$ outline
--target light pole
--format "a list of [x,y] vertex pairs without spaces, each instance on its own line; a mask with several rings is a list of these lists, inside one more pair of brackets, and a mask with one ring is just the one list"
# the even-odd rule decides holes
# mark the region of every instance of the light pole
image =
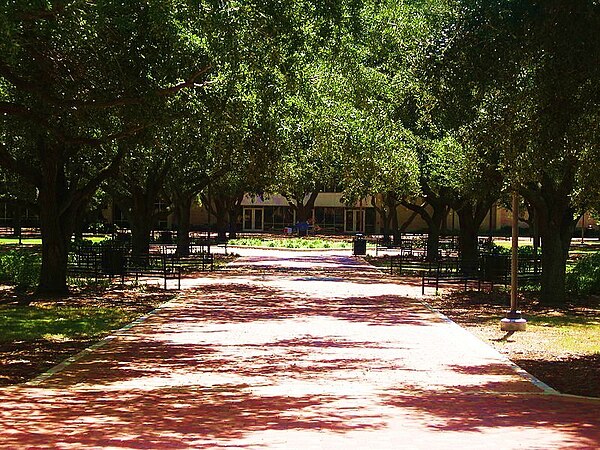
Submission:
[[510,309],[505,318],[501,319],[501,330],[510,332],[519,331],[525,331],[526,327],[526,320],[522,318],[521,313],[518,309],[518,300],[517,296],[518,284],[518,239],[519,233],[518,228],[519,200],[518,195],[515,189],[512,194],[512,241],[511,264],[511,296]]

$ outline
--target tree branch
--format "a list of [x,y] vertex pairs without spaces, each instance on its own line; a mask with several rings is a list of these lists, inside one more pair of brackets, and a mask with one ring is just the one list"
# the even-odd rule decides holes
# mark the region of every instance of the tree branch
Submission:
[[39,116],[30,109],[23,105],[18,104],[4,101],[0,101],[0,114],[4,115],[15,116],[32,119],[35,119],[41,122],[41,117]]
[[33,10],[25,12],[20,13],[19,16],[23,21],[33,21],[42,19],[45,20],[54,19],[58,15],[64,11],[65,7],[64,2],[58,1],[52,1],[52,9],[43,9]]
[[40,170],[32,165],[30,166],[23,164],[11,155],[6,145],[6,144],[0,142],[0,166],[21,176],[28,182],[35,186],[40,186],[42,175]]
[[192,74],[192,75],[188,80],[175,85],[171,87],[162,89],[156,93],[160,96],[166,96],[171,95],[185,88],[192,87],[204,87],[209,84],[208,80],[200,84],[196,84],[196,80],[202,75],[206,73],[213,68],[210,64]]

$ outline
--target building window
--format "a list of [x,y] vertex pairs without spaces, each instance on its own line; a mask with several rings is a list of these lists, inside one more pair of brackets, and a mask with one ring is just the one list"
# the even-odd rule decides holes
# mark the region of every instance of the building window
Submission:
[[295,213],[287,206],[264,206],[264,230],[280,231],[284,228],[293,226],[295,222]]
[[315,225],[325,232],[344,232],[344,207],[315,207],[314,209]]

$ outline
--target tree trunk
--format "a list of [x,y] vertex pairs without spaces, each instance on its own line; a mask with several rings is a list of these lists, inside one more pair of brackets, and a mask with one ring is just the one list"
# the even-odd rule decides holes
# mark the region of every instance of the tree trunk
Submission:
[[177,222],[177,243],[176,254],[180,256],[189,256],[190,238],[190,218],[192,201],[192,197],[187,196],[182,198],[177,199],[174,206],[174,210]]
[[537,226],[542,246],[542,254],[541,258],[542,266],[540,303],[548,305],[564,304],[566,300],[566,263],[571,241],[576,226],[575,209],[571,203],[571,194],[575,179],[573,173],[566,172],[563,179],[560,183],[556,183],[548,177],[543,178],[541,185],[537,186],[523,186],[523,195],[535,210],[534,215],[534,222]]
[[402,230],[400,229],[398,215],[398,211],[396,207],[390,212],[391,226],[391,232],[393,237],[393,241],[396,246],[401,243],[402,237]]
[[386,204],[382,205],[381,207],[377,205],[376,196],[371,196],[371,204],[373,208],[374,208],[381,218],[382,228],[382,238],[383,242],[389,242],[390,234],[389,229],[390,215],[386,210]]
[[217,239],[220,241],[226,240],[227,236],[227,232],[228,224],[229,223],[226,210],[224,210],[221,214],[217,214],[216,217]]
[[67,275],[68,256],[70,241],[76,218],[76,211],[70,208],[66,209],[61,215],[60,196],[57,192],[63,192],[64,187],[59,180],[60,176],[44,179],[39,195],[40,224],[42,240],[42,262],[39,282],[36,292],[43,295],[62,296],[68,294]]
[[458,238],[458,243],[461,267],[465,273],[472,273],[477,266],[477,260],[479,256],[478,245],[478,233],[481,223],[476,220],[470,206],[465,207],[457,210],[460,228]]
[[145,258],[149,255],[152,226],[147,217],[136,217],[130,222],[131,226],[131,248],[132,258],[140,260]]
[[301,204],[297,204],[295,210],[296,208],[296,222],[306,222],[311,216],[312,208],[307,205]]
[[13,226],[13,234],[16,238],[22,235],[22,209],[21,205],[17,204],[16,203],[14,211]]
[[145,259],[149,253],[150,249],[151,234],[154,220],[154,198],[150,199],[144,194],[134,195],[132,206],[128,217],[131,228],[131,251],[133,259]]
[[445,217],[446,207],[440,203],[436,202],[430,204],[433,209],[432,214],[428,217],[423,217],[426,221],[428,225],[427,250],[427,259],[430,261],[438,260],[439,256],[439,243],[443,221]]
[[575,222],[572,218],[572,214],[570,209],[559,225],[556,221],[551,220],[545,221],[540,219],[540,234],[542,246],[542,250],[541,261],[542,265],[541,286],[541,293],[540,302],[549,305],[565,304],[566,300],[566,263],[570,246],[571,239],[575,228]]
[[383,242],[389,242],[390,240],[390,227],[391,215],[385,212],[385,209],[381,208],[381,212],[380,213],[382,221],[382,236]]
[[212,201],[212,205],[211,209],[216,221],[216,226],[218,238],[220,240],[225,240],[227,236],[227,231],[229,220],[228,221],[229,211],[228,212],[229,198],[223,197],[213,196]]
[[428,227],[428,232],[426,246],[426,257],[428,261],[434,261],[438,259],[439,255],[440,226],[432,225]]
[[229,239],[237,239],[238,223],[238,219],[242,214],[242,210],[241,203],[243,196],[234,200],[233,204],[228,212],[229,234]]
[[[445,217],[446,209],[446,204],[440,199],[433,196],[429,196],[426,203],[419,205],[413,204],[407,201],[402,201],[401,204],[410,210],[416,213],[427,223],[428,229],[428,233],[426,247],[426,258],[430,261],[434,261],[438,259],[439,253],[439,242],[442,223]],[[427,203],[432,208],[432,212],[427,211],[426,207]]]
[[312,217],[312,211],[316,200],[318,196],[319,192],[317,191],[309,194],[309,197],[304,204],[304,202],[306,195],[302,198],[295,199],[295,205],[293,205],[296,212],[296,222],[305,222]]
[[70,239],[70,231],[63,225],[57,209],[55,209],[42,198],[44,197],[40,192],[40,219],[42,243],[42,261],[39,284],[36,292],[43,295],[62,296],[68,294],[67,277],[67,268]]

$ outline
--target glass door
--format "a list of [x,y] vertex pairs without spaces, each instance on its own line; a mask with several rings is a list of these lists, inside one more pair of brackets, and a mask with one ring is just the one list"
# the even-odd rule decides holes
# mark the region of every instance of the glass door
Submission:
[[264,213],[262,208],[244,208],[244,231],[263,231]]
[[350,209],[345,211],[345,232],[352,233],[364,232],[364,210],[356,209]]

